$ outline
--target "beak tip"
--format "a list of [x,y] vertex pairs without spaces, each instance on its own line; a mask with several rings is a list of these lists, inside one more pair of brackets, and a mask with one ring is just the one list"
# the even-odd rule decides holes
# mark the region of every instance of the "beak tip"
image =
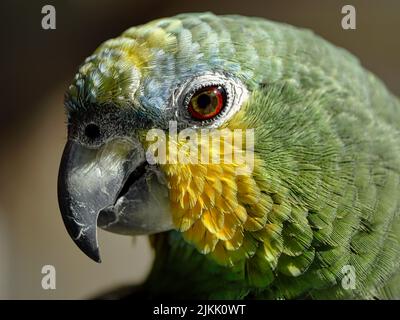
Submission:
[[101,263],[102,262],[101,259],[99,252],[99,250],[95,250],[97,251],[91,252],[89,253],[85,252],[89,258],[90,258],[97,263]]
[[98,263],[101,263],[100,253],[99,252],[99,248],[97,244],[92,243],[85,241],[81,242],[77,241],[75,241],[76,244],[83,253],[88,257],[94,261]]
[[94,260],[96,263],[100,263],[102,262],[98,249],[96,253],[96,254],[91,257],[93,261]]
[[93,261],[95,261],[96,263],[100,263],[98,264],[102,263],[102,261],[100,257],[95,258],[97,259],[93,258],[92,257]]

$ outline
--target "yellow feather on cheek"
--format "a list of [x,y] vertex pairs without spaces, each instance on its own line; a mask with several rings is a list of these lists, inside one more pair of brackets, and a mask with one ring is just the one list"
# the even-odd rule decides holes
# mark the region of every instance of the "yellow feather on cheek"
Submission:
[[[197,154],[189,154],[189,162],[170,161],[170,158],[176,159],[183,154],[187,153],[190,148],[180,148],[187,140],[167,142],[173,144],[174,148],[166,150],[166,162],[160,166],[166,177],[169,190],[170,208],[175,228],[181,232],[185,240],[195,246],[199,252],[207,255],[220,265],[232,266],[257,256],[265,260],[272,269],[276,268],[277,259],[282,251],[282,239],[280,235],[283,223],[291,216],[291,208],[287,199],[287,189],[281,185],[277,179],[271,177],[266,169],[266,159],[262,160],[253,154],[251,169],[249,171],[249,163],[242,159],[247,159],[248,149],[232,144],[225,149],[227,139],[219,144],[209,143],[212,138],[210,133],[209,137],[201,135],[195,139],[199,150],[208,149],[208,162],[204,162],[204,158]],[[232,128],[246,128],[242,118],[243,114],[242,109],[231,122]],[[232,152],[231,160],[226,162],[224,157],[228,152]],[[241,154],[241,161],[236,161],[235,154]],[[212,162],[215,157],[220,159],[219,163]]]
[[[246,257],[246,253],[239,254],[239,250],[242,246],[247,226],[251,230],[259,230],[267,221],[267,215],[272,207],[271,198],[267,195],[266,199],[262,200],[261,191],[251,171],[242,170],[249,165],[245,162],[236,163],[233,157],[231,162],[225,163],[222,158],[220,164],[193,162],[184,164],[180,163],[168,163],[161,166],[166,175],[170,192],[171,211],[176,228],[182,232],[185,240],[191,243],[203,254],[208,254],[218,260],[224,256],[230,257],[227,261],[234,261],[233,255]],[[222,149],[215,149],[210,149],[210,154],[215,156],[219,152],[223,153]],[[235,147],[231,146],[232,153]],[[254,248],[254,245],[246,247]],[[179,152],[179,142],[177,147]],[[251,219],[250,223],[246,222]]]
[[221,230],[224,226],[224,214],[219,212],[218,212],[216,207],[214,207],[202,213],[201,218],[202,222],[209,232],[215,234],[221,231]]

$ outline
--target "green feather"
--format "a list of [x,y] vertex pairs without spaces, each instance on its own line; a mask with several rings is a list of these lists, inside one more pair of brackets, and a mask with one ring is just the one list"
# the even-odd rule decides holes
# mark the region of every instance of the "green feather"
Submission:
[[[173,41],[161,48],[152,47],[151,52],[156,58],[145,69],[144,88],[135,92],[135,99],[149,110],[145,111],[155,122],[157,113],[167,102],[177,83],[196,73],[221,72],[238,77],[247,87],[251,95],[243,108],[245,126],[255,130],[255,154],[265,162],[257,171],[255,180],[269,182],[261,192],[272,199],[273,205],[266,221],[252,221],[254,229],[264,223],[276,225],[278,231],[272,233],[256,231],[246,233],[243,249],[235,258],[238,263],[233,267],[223,267],[198,252],[175,231],[156,236],[156,261],[150,276],[143,288],[151,296],[214,298],[400,298],[400,103],[373,74],[365,70],[353,55],[325,41],[310,31],[262,19],[237,16],[216,16],[210,13],[198,14],[185,14],[159,20],[134,28],[123,35],[124,44],[136,36],[139,44],[155,27],[164,30]],[[117,88],[124,104],[129,96],[129,86],[135,84],[124,63],[120,62],[110,70],[123,76],[122,83],[116,85],[109,74],[101,89],[100,96],[114,98]],[[95,80],[88,75],[85,79],[79,78],[69,93],[75,108],[79,101],[93,101],[91,95],[96,95]],[[341,284],[344,275],[341,270],[346,264],[355,267],[356,289],[346,290]],[[106,44],[98,50],[104,54],[90,63],[91,69],[102,65],[102,59],[111,59],[107,54],[111,44]]]

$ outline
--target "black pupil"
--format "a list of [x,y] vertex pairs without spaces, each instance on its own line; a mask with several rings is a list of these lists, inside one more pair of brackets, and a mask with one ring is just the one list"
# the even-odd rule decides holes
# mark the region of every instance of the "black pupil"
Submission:
[[209,106],[211,102],[211,100],[208,94],[204,93],[200,95],[199,96],[197,99],[197,103],[198,107],[203,109]]
[[100,128],[95,124],[88,124],[85,129],[85,134],[89,139],[93,140],[97,139],[100,135]]

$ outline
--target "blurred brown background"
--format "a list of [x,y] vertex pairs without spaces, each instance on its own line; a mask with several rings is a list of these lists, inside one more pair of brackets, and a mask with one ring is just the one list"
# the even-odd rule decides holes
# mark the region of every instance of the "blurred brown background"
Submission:
[[[100,231],[100,245],[103,263],[99,265],[91,261],[78,250],[65,231],[58,209],[56,195],[56,181],[59,161],[66,135],[64,124],[63,103],[63,93],[81,61],[103,41],[116,36],[129,27],[157,18],[183,12],[200,11],[211,11],[218,14],[234,13],[262,17],[312,29],[330,41],[347,49],[359,57],[363,65],[378,75],[395,94],[400,95],[400,42],[398,34],[400,30],[400,1],[394,0],[378,1],[313,1],[309,0],[249,1],[208,0],[196,1],[133,0],[6,1],[2,0],[0,5],[1,19],[1,60],[0,155],[0,298],[28,299],[87,298],[118,285],[140,282],[147,275],[153,256],[145,237],[133,239]],[[346,4],[355,5],[357,12],[357,29],[345,31],[341,27],[341,7]],[[41,267],[47,264],[55,265],[57,274],[57,290],[43,290],[41,286]],[[57,30],[41,30],[41,7],[46,4],[53,4],[56,9]]]

